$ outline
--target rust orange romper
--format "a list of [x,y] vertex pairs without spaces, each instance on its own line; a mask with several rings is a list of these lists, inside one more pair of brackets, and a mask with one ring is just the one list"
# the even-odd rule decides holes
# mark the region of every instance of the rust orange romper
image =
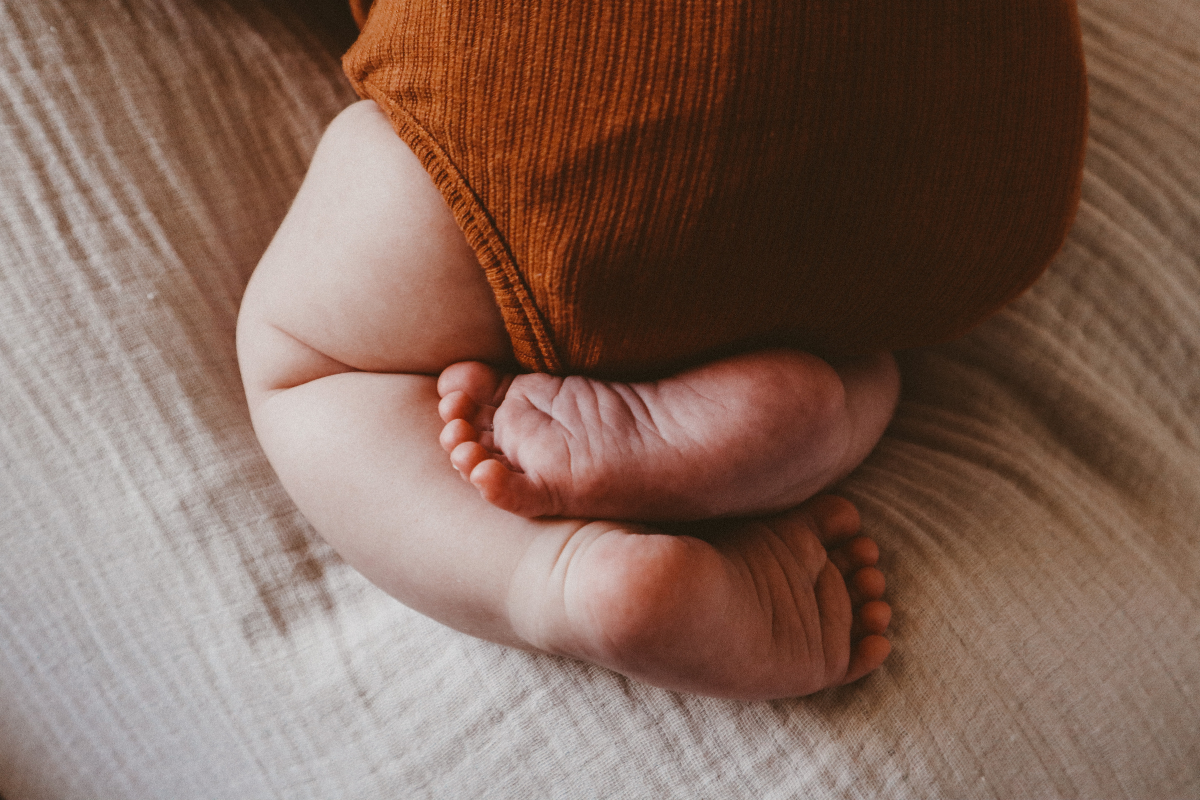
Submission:
[[1085,73],[1075,0],[374,0],[356,0],[361,35],[343,61],[357,92],[381,105],[400,137],[418,154],[463,229],[494,291],[519,361],[530,370],[625,378],[662,371],[739,349],[786,343],[833,357],[943,342],[969,329],[1030,286],[1060,247],[1078,205],[1087,122]]

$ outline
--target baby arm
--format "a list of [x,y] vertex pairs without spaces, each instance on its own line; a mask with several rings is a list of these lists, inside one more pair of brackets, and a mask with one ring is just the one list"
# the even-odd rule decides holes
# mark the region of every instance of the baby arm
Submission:
[[281,481],[306,517],[352,566],[408,606],[464,632],[507,645],[582,658],[655,685],[705,694],[744,698],[793,696],[855,680],[881,664],[889,645],[881,635],[889,619],[875,545],[857,535],[857,515],[847,502],[825,497],[776,518],[696,528],[693,535],[666,535],[641,525],[574,519],[530,520],[500,510],[457,476],[439,445],[437,374],[455,362],[478,361],[512,369],[500,316],[473,256],[424,171],[372,103],[353,106],[330,127],[292,209],[248,286],[238,326],[239,361],[256,432]]

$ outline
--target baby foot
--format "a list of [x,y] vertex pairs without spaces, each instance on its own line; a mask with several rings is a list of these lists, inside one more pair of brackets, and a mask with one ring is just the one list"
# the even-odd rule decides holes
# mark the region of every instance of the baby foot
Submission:
[[848,474],[871,450],[890,420],[899,386],[891,356],[837,370],[814,356],[793,350],[772,350],[725,358],[657,382],[624,383],[540,374],[502,375],[480,362],[462,362],[445,369],[438,382],[444,428],[440,438],[456,469],[492,504],[527,517],[550,516],[648,520],[683,520],[773,512],[792,507]]
[[691,527],[702,535],[665,535],[642,527],[592,522],[564,541],[552,536],[530,548],[513,578],[509,607],[515,630],[537,648],[594,662],[643,682],[671,690],[749,700],[800,696],[855,681],[879,667],[892,649],[884,634],[891,620],[891,607],[882,600],[886,580],[876,567],[879,551],[873,540],[858,535],[859,517],[852,504],[840,498],[823,494],[793,511],[767,519],[708,522]]

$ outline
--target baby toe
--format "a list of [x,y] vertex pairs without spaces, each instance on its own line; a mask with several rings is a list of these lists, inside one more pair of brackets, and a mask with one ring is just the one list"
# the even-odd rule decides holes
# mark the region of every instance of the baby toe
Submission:
[[443,429],[439,437],[439,441],[444,450],[448,453],[452,453],[462,444],[476,440],[478,435],[473,427],[463,419],[452,419]]
[[851,540],[844,549],[853,565],[857,567],[873,567],[878,563],[880,553],[878,545],[870,537],[860,536]]
[[822,543],[829,547],[852,537],[860,530],[861,520],[858,511],[850,501],[835,495],[818,495],[805,502],[800,508],[812,519],[814,529]]
[[460,444],[453,449],[450,455],[452,465],[464,476],[471,476],[479,464],[490,459],[492,455],[476,441],[467,441]]
[[856,681],[878,668],[888,656],[891,650],[891,644],[885,637],[878,635],[869,635],[856,642],[853,647],[849,664],[843,683],[850,683]]
[[448,423],[454,420],[469,420],[478,415],[480,408],[465,392],[456,390],[442,397],[438,405],[439,415],[444,422]]
[[828,551],[830,559],[844,576],[848,576],[858,569],[873,566],[879,561],[879,549],[876,543],[868,537],[860,536]]
[[853,638],[860,638],[867,635],[882,635],[889,627],[893,611],[888,603],[879,600],[875,600],[866,603],[855,612],[852,634]]
[[437,387],[440,396],[444,397],[455,392],[463,392],[478,404],[489,403],[497,391],[500,379],[496,372],[489,366],[481,362],[467,361],[450,365],[439,376]]
[[882,572],[873,567],[865,567],[854,572],[850,577],[849,586],[852,602],[857,605],[881,598],[886,590],[886,580]]

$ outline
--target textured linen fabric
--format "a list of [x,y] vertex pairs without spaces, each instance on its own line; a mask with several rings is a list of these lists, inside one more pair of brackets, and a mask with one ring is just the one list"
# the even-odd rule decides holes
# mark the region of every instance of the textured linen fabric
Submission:
[[717,354],[786,343],[823,354],[862,355],[947,341],[974,326],[1030,285],[1061,245],[1077,206],[1086,126],[1086,89],[1075,0],[948,0],[882,4],[868,0],[602,0],[478,0],[377,0],[343,64],[359,95],[376,101],[434,179],[487,274],[519,361],[529,370],[624,377],[660,376]]
[[1030,292],[963,340],[903,355],[904,395],[896,420],[875,455],[843,485],[881,547],[895,613],[893,653],[882,669],[857,685],[799,700],[747,704],[670,694],[583,664],[514,651],[456,634],[402,607],[343,565],[300,519],[258,450],[243,404],[233,351],[234,314],[245,281],[297,188],[324,124],[355,98],[333,53],[283,4],[129,0],[45,0],[0,5],[0,794],[7,800],[125,798],[840,798],[1180,798],[1200,796],[1200,117],[1200,7],[1192,0],[1084,0],[1080,7],[1089,72],[1091,128],[1080,213],[1063,252]]

